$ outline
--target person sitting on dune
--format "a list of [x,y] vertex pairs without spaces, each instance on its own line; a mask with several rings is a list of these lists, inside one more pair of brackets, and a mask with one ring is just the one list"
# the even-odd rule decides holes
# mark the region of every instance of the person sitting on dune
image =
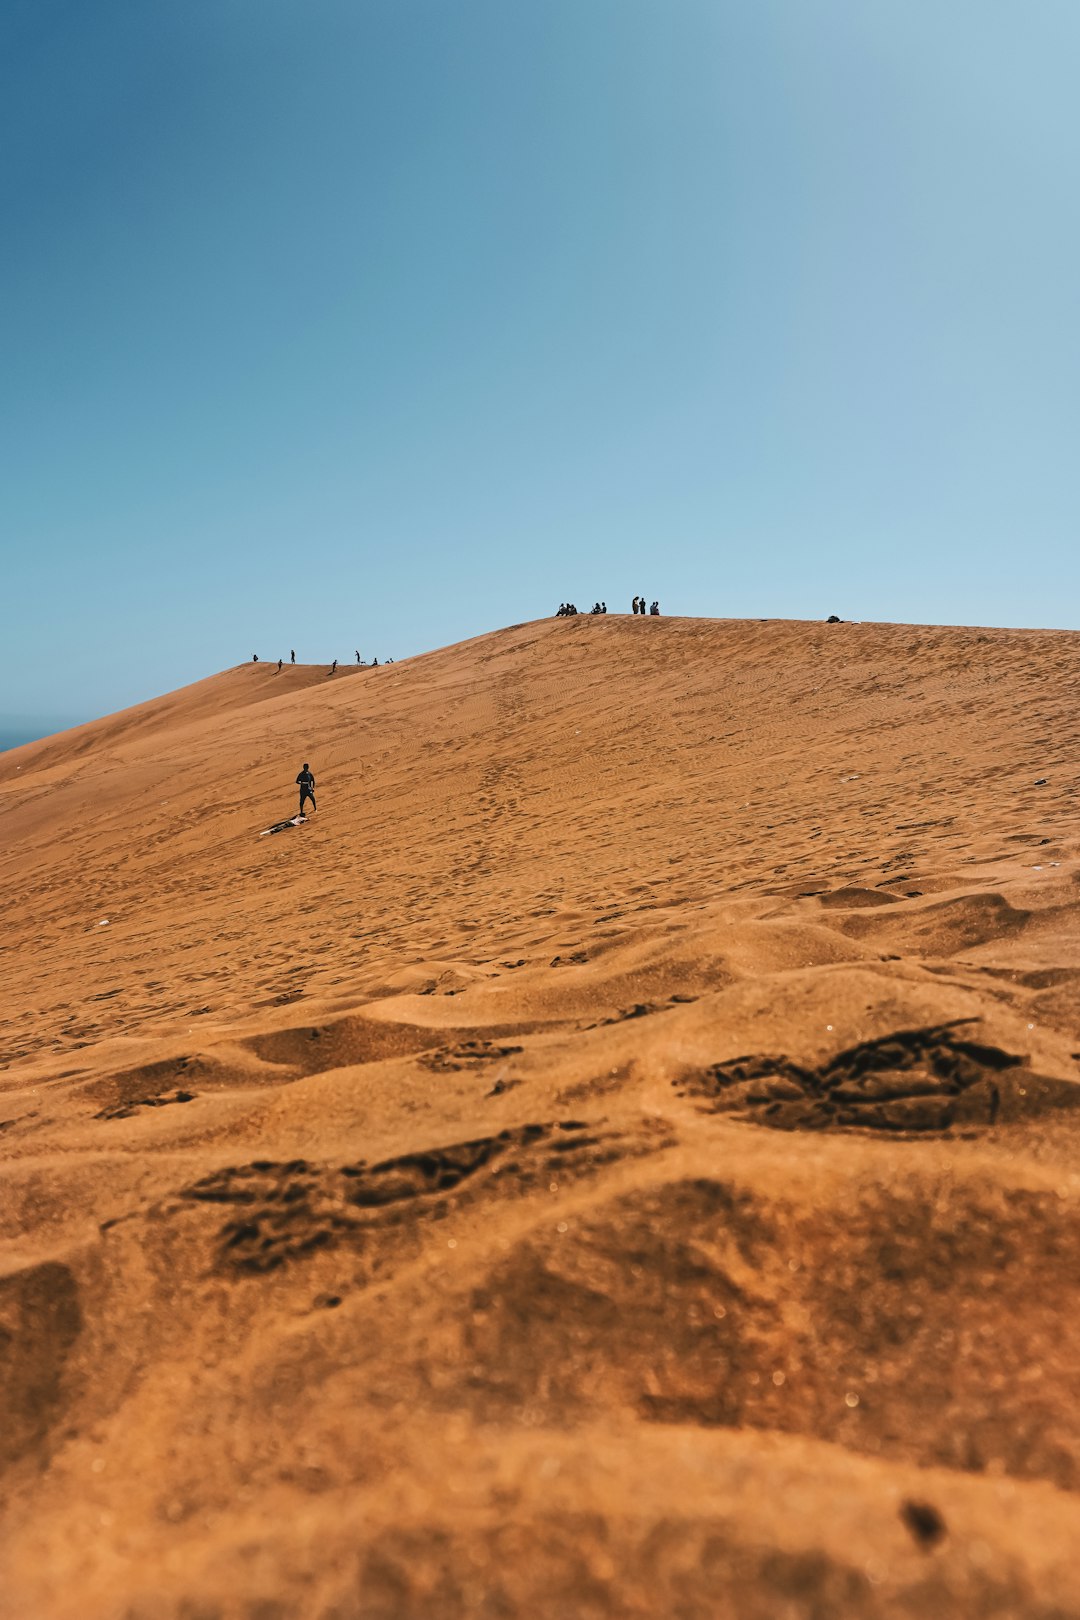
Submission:
[[306,800],[310,799],[313,812],[317,809],[315,798],[315,779],[306,761],[296,779],[300,792],[299,814],[303,815]]

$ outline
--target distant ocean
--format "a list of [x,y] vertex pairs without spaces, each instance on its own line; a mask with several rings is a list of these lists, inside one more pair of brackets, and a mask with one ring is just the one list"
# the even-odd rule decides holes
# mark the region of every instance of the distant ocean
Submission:
[[6,729],[0,728],[0,752],[15,748],[27,742],[36,740],[42,735],[48,735],[38,730]]
[[0,752],[6,751],[67,729],[81,722],[68,719],[43,719],[39,721],[17,721],[0,718]]

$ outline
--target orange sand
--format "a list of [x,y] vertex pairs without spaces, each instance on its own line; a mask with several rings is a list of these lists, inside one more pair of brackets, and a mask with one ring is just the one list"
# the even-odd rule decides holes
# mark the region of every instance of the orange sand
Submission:
[[[585,617],[524,625],[382,669],[247,666],[0,759],[5,956],[0,1066],[0,1456],[5,1466],[0,1609],[6,1620],[667,1620],[830,1620],[836,1616],[1080,1616],[1080,841],[1076,826],[1080,635],[1053,632]],[[258,837],[295,808],[294,776],[305,758],[319,779],[319,812],[306,826]]]

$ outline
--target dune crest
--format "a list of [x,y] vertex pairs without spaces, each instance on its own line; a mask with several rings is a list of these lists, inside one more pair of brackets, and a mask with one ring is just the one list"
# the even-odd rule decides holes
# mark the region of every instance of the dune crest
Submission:
[[[7,977],[0,1031],[0,1446],[4,1620],[456,1620],[460,1617],[1001,1616],[1080,1617],[1080,887],[1076,816],[1080,636],[1065,632],[610,617],[540,620],[382,668],[245,665],[105,720],[0,756]],[[294,811],[301,761],[316,772],[319,810],[302,825],[259,836]]]

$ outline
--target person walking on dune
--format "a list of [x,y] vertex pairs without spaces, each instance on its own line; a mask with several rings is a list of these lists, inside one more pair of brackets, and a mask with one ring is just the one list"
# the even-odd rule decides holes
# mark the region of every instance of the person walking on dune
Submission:
[[299,814],[303,815],[305,803],[310,798],[312,810],[317,811],[315,796],[315,780],[307,762],[305,762],[296,780],[300,790]]
[[291,655],[290,660],[291,664],[296,664],[296,658],[295,649],[291,649]]

